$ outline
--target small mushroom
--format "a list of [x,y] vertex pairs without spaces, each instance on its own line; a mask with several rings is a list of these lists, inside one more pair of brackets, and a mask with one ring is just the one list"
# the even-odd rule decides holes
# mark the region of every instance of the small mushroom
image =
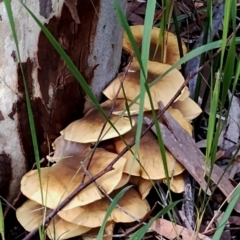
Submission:
[[153,187],[154,181],[148,180],[141,177],[133,176],[132,175],[129,182],[138,187],[138,190],[142,197],[142,199],[145,199],[149,193],[152,187]]
[[167,111],[168,111],[168,112],[179,124],[182,128],[192,136],[192,125],[186,120],[181,112],[177,109],[175,109],[171,107],[169,107]]
[[[180,58],[180,56],[178,42],[177,38],[173,33],[169,32],[165,32],[166,46],[165,44],[166,58],[166,64],[172,65],[177,62]],[[153,27],[151,35],[150,49],[150,53],[149,60],[152,61],[161,62],[161,52],[163,51],[163,47],[159,44],[160,28]],[[143,36],[144,26],[142,25],[139,25],[135,26],[131,26],[130,28],[134,37],[135,40],[138,45],[141,43]],[[131,44],[126,33],[124,33],[123,40],[123,48],[127,53],[131,54],[133,53],[133,49]],[[187,48],[183,41],[182,44],[183,54],[187,54]],[[156,54],[155,55],[156,48],[157,50]]]
[[184,118],[188,121],[190,121],[192,120],[201,114],[202,110],[201,109],[198,105],[198,104],[194,102],[191,98],[186,98],[185,100],[181,101],[177,101],[171,105],[173,109],[178,109],[182,114]]
[[184,89],[183,89],[181,94],[177,100],[178,101],[183,101],[187,99],[190,95],[190,92],[188,87],[184,87]]
[[[27,200],[23,205],[16,210],[16,216],[18,220],[25,230],[30,231],[37,227],[44,221],[44,217],[42,217],[46,215],[44,214],[45,210],[48,214],[50,209],[46,209],[39,204],[31,200]],[[73,223],[71,223],[62,219],[57,215],[50,221],[50,223],[48,226],[46,231],[49,238],[52,239],[69,239],[69,238],[81,235],[85,233],[92,229],[90,227],[80,226]]]
[[[156,139],[154,135],[149,131],[141,138],[138,151],[136,155],[138,160],[135,159],[130,151],[127,152],[123,155],[127,160],[123,171],[128,174],[134,176],[140,176],[147,180],[151,179],[152,180],[160,180],[165,178],[165,175],[163,161],[159,147]],[[175,176],[184,171],[184,167],[176,160],[168,150],[165,150],[168,167],[168,175],[171,176],[173,172]],[[130,132],[124,134],[123,137],[127,144],[131,143],[135,136],[135,128]],[[115,138],[115,145],[117,153],[120,153],[125,146],[125,143],[119,138]],[[135,149],[135,145],[131,148],[134,154]]]
[[[122,87],[118,95],[118,98],[123,98],[126,96],[127,100],[133,100],[139,95],[140,91],[140,68],[138,62],[133,62],[131,67],[131,71],[128,72],[125,79],[123,83],[118,79],[125,73],[120,73],[109,85],[103,92],[106,97],[111,100],[115,98],[119,88],[122,83]],[[184,79],[182,75],[177,69],[173,69],[167,74],[159,81],[150,88],[150,91],[154,109],[160,109],[158,104],[160,101],[165,105],[170,101],[184,82]],[[169,65],[156,62],[148,62],[148,73],[147,82],[150,83],[154,81],[160,75],[166,72],[171,66]],[[145,99],[144,106],[146,110],[152,110],[149,97],[145,92]],[[135,103],[139,103],[139,98]]]
[[[170,178],[170,187],[173,192],[177,193],[181,193],[185,191],[185,185],[184,178],[183,174],[178,174],[180,175],[177,175],[172,178]],[[165,179],[164,178],[163,183],[167,184],[167,180]]]
[[[82,155],[61,159],[56,164],[51,167],[41,168],[41,182],[40,184],[38,172],[37,170],[33,170],[24,175],[21,181],[21,191],[26,197],[42,205],[41,188],[42,188],[44,204],[43,205],[49,208],[56,208],[58,204],[68,197],[77,187],[81,182],[85,172],[82,166],[83,163],[85,168],[89,160],[89,154],[85,155]],[[123,156],[113,165],[113,170],[106,173],[95,181],[104,189],[106,193],[111,193],[122,179],[123,171],[126,160]],[[88,170],[92,177],[94,176],[108,166],[117,155],[109,152],[103,149],[97,148],[93,156]],[[96,185],[93,183],[84,189],[72,200],[64,208],[68,209],[88,204],[102,198],[102,197]],[[89,180],[89,176],[86,176],[85,181]]]
[[[105,122],[105,119],[97,109],[93,108],[86,113],[84,117],[71,123],[63,130],[61,132],[65,140],[82,143],[86,143],[97,142],[97,141],[102,130],[103,126]],[[105,140],[110,139],[123,134],[129,131],[135,123],[134,120],[130,121],[127,117],[120,117],[115,115],[111,115],[110,120],[117,130],[118,132],[108,123],[106,125],[101,136],[101,141]],[[111,100],[108,103],[103,106],[103,110],[108,114],[112,104]]]
[[[58,215],[63,219],[72,223],[83,226],[93,228],[101,226],[103,222],[105,216],[110,204],[110,200],[107,197],[84,206],[78,207],[65,211],[59,211]],[[109,217],[108,222],[113,222],[117,223],[119,222],[126,223],[133,222],[137,219],[141,219],[150,210],[150,206],[146,200],[142,200],[140,195],[134,188],[130,188],[119,201],[118,204],[122,209],[120,209],[117,207],[112,211]],[[116,191],[109,195],[113,199],[117,192]],[[121,210],[124,209],[124,211]]]
[[115,188],[116,189],[122,188],[124,186],[128,183],[130,178],[129,174],[124,173],[123,172],[122,177],[120,181]]

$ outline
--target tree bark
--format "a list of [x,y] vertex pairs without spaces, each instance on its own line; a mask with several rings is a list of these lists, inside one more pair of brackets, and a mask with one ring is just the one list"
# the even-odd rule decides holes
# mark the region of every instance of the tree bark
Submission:
[[[101,99],[101,91],[117,74],[120,62],[122,43],[122,30],[118,22],[114,8],[111,0],[94,0],[90,1],[82,0],[64,0],[46,0],[32,1],[28,0],[24,2],[46,26],[71,58],[99,100]],[[76,80],[68,69],[63,61],[33,20],[18,1],[12,1],[12,6],[19,44],[22,63],[33,110],[40,153],[43,158],[50,151],[49,144],[58,136],[60,131],[72,121],[82,116],[85,102],[85,94]],[[0,123],[0,195],[12,202],[18,193],[21,177],[34,164],[34,158],[22,79],[13,39],[4,3],[0,1]],[[119,0],[123,8],[126,8],[126,0]]]

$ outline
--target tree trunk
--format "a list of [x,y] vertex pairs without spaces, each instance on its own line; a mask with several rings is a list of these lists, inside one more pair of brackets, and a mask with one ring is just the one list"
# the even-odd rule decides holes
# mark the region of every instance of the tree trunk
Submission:
[[[111,0],[74,0],[49,0],[40,0],[38,1],[25,1],[27,5],[46,26],[71,58],[99,100],[101,99],[101,90],[114,78],[117,73],[120,62],[122,38],[122,30],[118,22],[114,8]],[[20,53],[32,106],[40,152],[42,157],[49,153],[49,144],[58,136],[60,131],[72,121],[82,116],[85,100],[85,94],[60,57],[51,45],[34,21],[18,1],[12,1],[12,6],[19,43]],[[21,176],[34,164],[34,158],[24,93],[22,77],[17,59],[14,43],[4,3],[0,0],[0,122],[0,195],[12,202],[18,193]],[[126,6],[126,0],[119,0],[124,10]]]

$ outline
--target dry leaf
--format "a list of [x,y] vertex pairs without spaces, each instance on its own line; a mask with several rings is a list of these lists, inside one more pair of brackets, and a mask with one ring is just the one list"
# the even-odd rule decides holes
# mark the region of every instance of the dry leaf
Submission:
[[[202,139],[204,140],[201,140],[195,144],[199,147],[197,148],[206,148],[207,144],[207,140],[206,139]],[[224,131],[221,131],[221,133],[218,140],[218,146],[222,145],[224,140]]]
[[[173,223],[164,219],[158,219],[154,221],[151,227],[151,229],[152,229],[158,233],[160,235],[167,238],[168,239],[174,239],[178,237],[180,238],[178,239],[187,240],[196,239],[196,234],[193,233],[188,230],[188,229],[181,226]],[[199,233],[198,235],[197,233],[197,239],[204,240],[211,240],[210,238],[204,235]],[[180,237],[181,234],[181,239]]]
[[144,23],[144,19],[140,16],[134,13],[130,14],[130,16],[128,17],[128,21],[130,21],[132,25],[143,25]]
[[216,157],[216,161],[223,157],[225,155],[225,151],[221,150],[219,150],[218,152],[217,150]]
[[135,13],[139,15],[145,15],[146,11],[146,4],[141,4],[139,7],[134,10],[134,14]]
[[238,216],[230,216],[229,219],[230,224],[234,224],[238,226],[240,226],[240,217]]

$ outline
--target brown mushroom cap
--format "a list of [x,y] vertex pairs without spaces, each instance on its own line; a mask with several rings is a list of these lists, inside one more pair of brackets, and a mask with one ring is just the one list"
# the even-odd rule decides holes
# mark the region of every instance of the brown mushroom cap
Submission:
[[[81,207],[77,207],[66,211],[61,211],[57,214],[65,220],[73,223],[79,225],[94,228],[102,225],[104,218],[109,207],[110,203],[109,199],[105,198],[102,199],[87,205]],[[119,201],[118,205],[130,214],[128,215],[120,209],[116,207],[112,212],[109,217],[108,221],[120,222],[125,223],[129,222],[133,222],[137,219],[141,219],[150,209],[148,202],[146,200],[142,200],[140,195],[134,188],[130,188]],[[110,195],[113,199],[117,192],[116,191]],[[130,216],[130,215],[134,216],[135,219]]]
[[[126,152],[124,156],[127,160],[124,168],[124,172],[134,176],[140,176],[145,179],[159,180],[165,178],[165,175],[163,161],[159,148],[157,141],[154,135],[149,131],[141,138],[137,155],[141,164],[135,159],[130,151]],[[166,148],[166,155],[169,173],[170,177],[173,171],[175,176],[183,172],[184,168],[170,153]],[[125,147],[125,143],[119,138],[115,138],[115,145],[117,153],[120,153]],[[136,129],[135,127],[133,130],[123,135],[124,139],[128,144],[132,142],[135,136],[134,132]],[[135,145],[131,148],[134,154]],[[144,125],[143,129],[146,127]]]
[[188,87],[184,87],[184,89],[182,91],[181,95],[180,95],[178,99],[177,97],[177,101],[183,101],[187,99],[190,95],[190,92]]
[[[87,155],[82,155],[61,159],[55,165],[41,169],[41,184],[43,193],[44,205],[49,208],[56,208],[58,204],[68,197],[77,187],[81,182],[84,174],[84,170],[81,166],[81,162],[86,166],[89,159],[89,154]],[[40,204],[42,204],[41,192],[38,173],[37,170],[32,170],[23,176],[21,183],[21,191],[26,197]],[[114,165],[112,171],[108,172],[95,181],[102,186],[106,193],[111,193],[119,183],[122,177],[124,165],[125,165],[126,159],[122,156]],[[103,198],[97,187],[94,183],[92,183],[78,194],[70,203],[66,205],[64,209],[70,209],[78,206],[82,206]],[[94,154],[88,170],[92,177],[107,167],[117,155],[106,151],[102,149],[97,148]],[[87,175],[85,182],[90,179]]]
[[[30,232],[31,231],[35,228],[39,226],[43,221],[43,217],[44,209],[41,205],[31,200],[27,200],[23,205],[16,210],[16,216],[21,225],[28,231]],[[58,216],[56,215],[51,221],[47,229],[47,234],[50,239],[67,239],[76,236],[78,236],[91,230],[91,228],[83,226],[81,226],[68,222],[62,219]],[[45,211],[49,212],[49,208]]]
[[[165,105],[170,101],[184,82],[184,79],[182,75],[177,69],[173,69],[159,81],[155,85],[150,88],[150,91],[154,109],[158,109],[159,107],[158,103],[161,102]],[[138,63],[133,62],[131,67],[132,71],[128,73],[123,83],[124,93],[122,87],[118,95],[118,98],[124,98],[126,94],[127,99],[132,101],[139,95],[140,91],[140,69]],[[148,62],[148,73],[147,82],[150,83],[156,79],[160,75],[166,72],[171,66],[169,65],[156,62]],[[119,79],[123,73],[120,73],[118,77],[113,80],[109,85],[102,93],[109,99],[114,99],[121,83]],[[151,106],[149,98],[146,92],[145,94],[145,99],[144,106],[146,110],[151,110]],[[139,98],[135,103],[139,103]]]
[[131,183],[138,187],[138,190],[141,195],[142,199],[145,199],[149,193],[152,187],[153,187],[154,181],[152,181],[145,179],[141,177],[133,176],[132,175],[130,179],[130,183]]
[[187,121],[191,121],[192,120],[201,114],[202,110],[201,109],[198,105],[198,104],[194,102],[191,98],[188,98],[182,101],[176,101],[176,102],[172,104],[172,108],[177,109],[181,112],[183,116]]
[[124,187],[128,182],[129,182],[130,178],[129,174],[124,173],[123,172],[122,177],[120,181],[116,187],[114,188],[117,189]]
[[[177,193],[181,193],[185,191],[185,185],[184,178],[183,174],[181,174],[174,176],[173,179],[170,179],[170,187],[173,192]],[[165,178],[163,181],[167,186],[167,182]]]
[[[177,62],[180,58],[180,56],[177,37],[172,33],[170,32],[165,32],[166,46],[165,44],[166,56],[166,64],[172,65]],[[160,34],[160,28],[153,27],[151,35],[150,50],[150,55],[149,60],[152,61],[161,62],[161,57],[162,47],[159,43],[158,48],[156,54],[155,53],[157,46],[158,41]],[[135,26],[131,26],[130,28],[137,44],[140,44],[142,40],[144,27],[143,25],[139,25]],[[133,49],[126,33],[124,33],[123,40],[123,49],[130,54],[134,53],[133,52]],[[187,54],[187,48],[183,41],[182,44],[183,54]]]
[[[121,112],[124,112],[124,116],[128,116],[128,112],[129,110],[129,114],[132,115],[138,114],[139,110],[139,104],[133,103],[132,104],[130,103],[132,102],[124,99],[116,99],[115,101],[114,108],[112,114],[115,115],[119,115],[123,113]],[[101,103],[102,109],[103,107],[106,112],[110,112],[112,106],[114,102],[114,100],[106,100],[105,102]],[[131,104],[131,107],[129,105]]]
[[[66,140],[75,142],[84,143],[97,142],[97,141],[102,130],[103,126],[105,122],[105,118],[102,115],[97,109],[93,108],[88,111],[83,118],[75,121],[70,124],[64,129],[60,132]],[[129,131],[135,123],[133,120],[131,123],[127,117],[123,117],[121,118],[115,115],[111,115],[110,120],[115,127],[118,131],[117,133],[113,127],[108,123],[107,123],[101,136],[101,141],[105,140],[110,139],[123,134]],[[108,114],[111,105],[103,106],[103,110]]]
[[169,107],[167,111],[168,111],[168,113],[180,124],[182,128],[192,136],[192,126],[184,117],[181,112],[177,109],[175,109],[171,107]]
[[[85,234],[84,234],[81,236],[82,240],[97,240],[97,235],[98,235],[100,228],[101,227],[96,227],[98,228],[94,228],[90,230],[90,231]],[[102,240],[112,240],[112,236],[114,231],[115,223],[113,222],[107,222],[105,227],[104,232],[106,235],[110,235],[108,237],[104,237],[104,239]],[[96,236],[96,237],[92,237],[95,236]]]

